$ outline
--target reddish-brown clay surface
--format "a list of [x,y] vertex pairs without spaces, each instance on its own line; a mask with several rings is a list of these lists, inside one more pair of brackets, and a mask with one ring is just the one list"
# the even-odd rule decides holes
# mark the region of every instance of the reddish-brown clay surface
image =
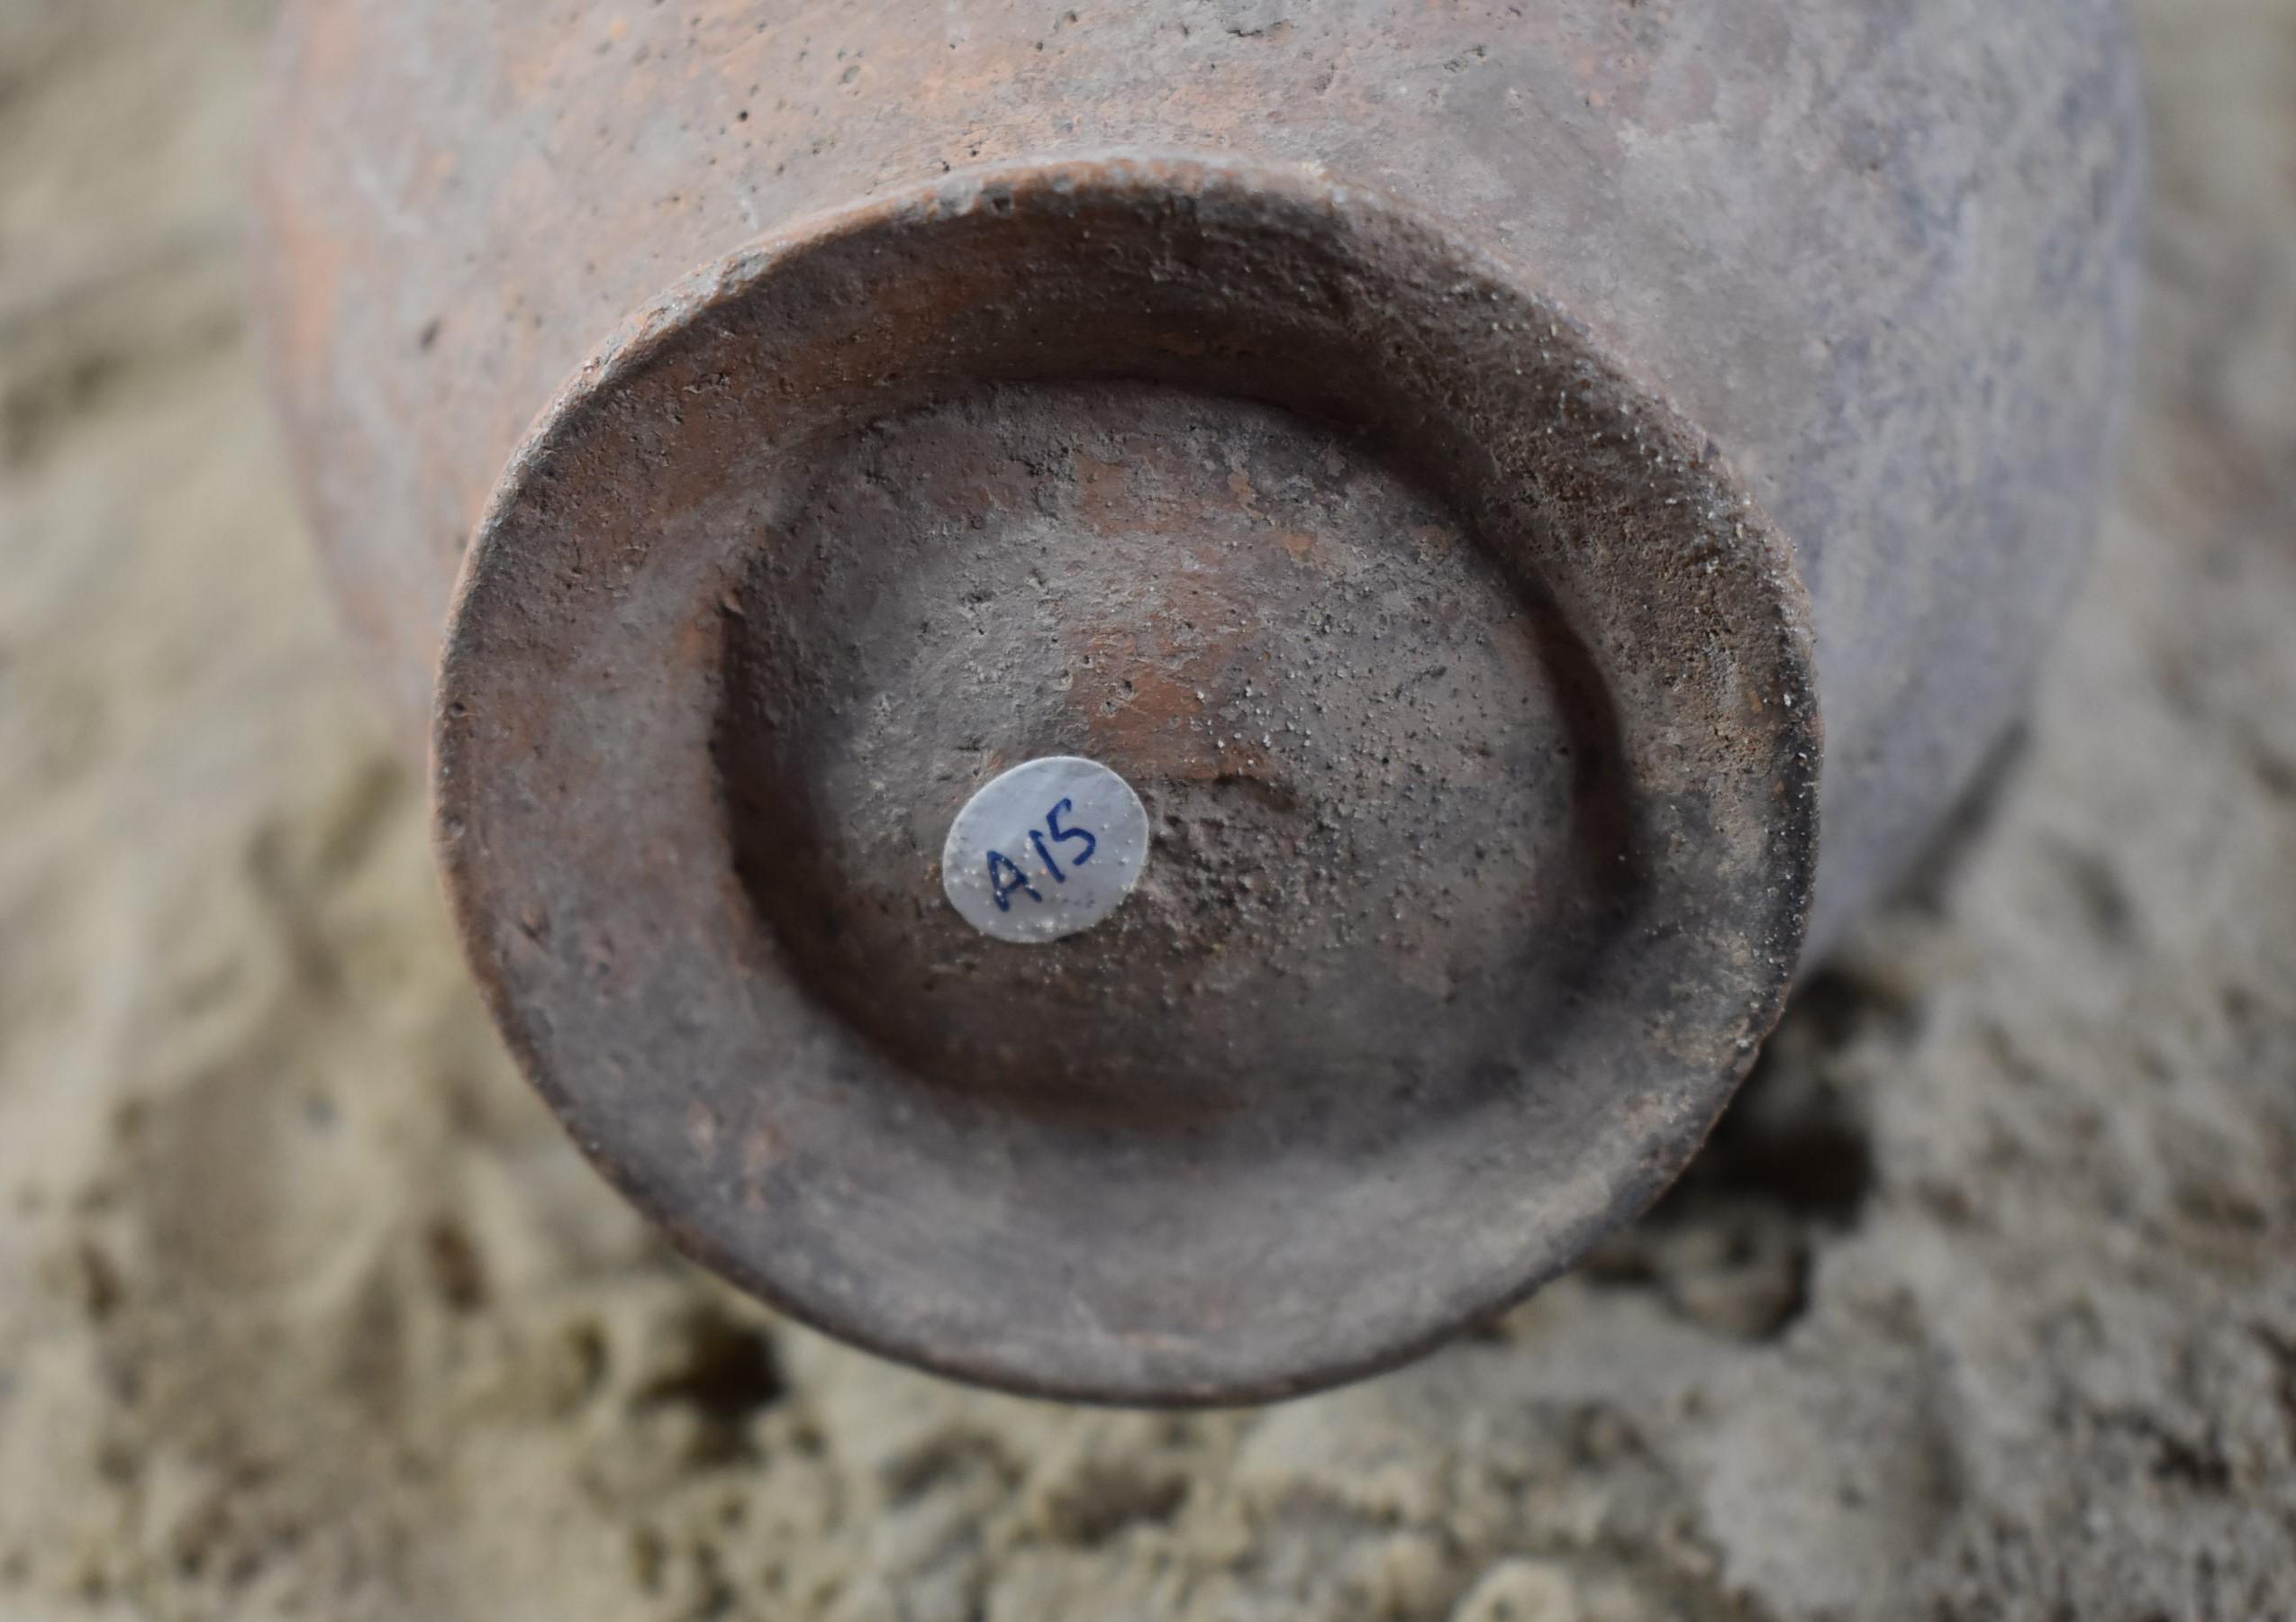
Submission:
[[[413,738],[433,720],[443,860],[471,953],[513,1046],[588,1151],[690,1249],[789,1309],[914,1361],[1029,1390],[1148,1401],[1284,1392],[1392,1361],[1548,1276],[1672,1177],[1729,1095],[1793,975],[1814,892],[1819,945],[1904,861],[2000,729],[2088,529],[2127,323],[2134,103],[2110,8],[2069,0],[1960,14],[1786,10],[1750,2],[1709,7],[1390,8],[884,9],[720,4],[644,11],[306,5],[291,18],[267,211],[275,368],[341,592]],[[1004,765],[1062,751],[1107,759],[1148,802],[1157,845],[1141,891],[1107,926],[1046,949],[985,942],[939,903],[934,858],[954,810]],[[1822,699],[1827,862],[1814,869]]]

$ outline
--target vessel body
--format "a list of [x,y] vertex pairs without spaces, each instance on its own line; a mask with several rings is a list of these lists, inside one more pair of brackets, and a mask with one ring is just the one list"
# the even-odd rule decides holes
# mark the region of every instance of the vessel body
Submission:
[[[1174,0],[1129,6],[692,0],[676,6],[303,0],[284,22],[258,269],[277,394],[332,584],[411,751],[433,755],[449,890],[511,1044],[601,1164],[697,1254],[790,1309],[899,1355],[1017,1388],[1151,1402],[1280,1394],[1391,1362],[1535,1283],[1665,1185],[1726,1100],[1792,979],[1909,865],[2012,718],[2095,524],[2131,333],[2140,141],[2129,42],[2107,0],[1505,5]],[[982,941],[935,899],[942,838],[968,793],[1031,756],[1102,759],[1131,781],[1158,831],[1139,891],[1108,924],[1042,947]]]

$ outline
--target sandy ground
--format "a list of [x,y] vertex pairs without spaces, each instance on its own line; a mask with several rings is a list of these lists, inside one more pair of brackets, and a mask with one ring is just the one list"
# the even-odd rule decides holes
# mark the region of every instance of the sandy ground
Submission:
[[1493,1330],[1396,1376],[1279,1409],[1175,1419],[1070,1409],[979,1395],[884,1365],[767,1318],[675,1260],[582,1165],[502,1057],[455,956],[430,876],[419,796],[350,677],[294,515],[246,343],[237,214],[267,9],[256,0],[0,0],[0,1622],[116,1617],[499,1622],[1386,1617],[1514,1622],[1820,1617],[2246,1618],[2296,1617],[2296,0],[2149,0],[2159,182],[2146,374],[2116,514],[2022,740],[1919,886],[1806,992],[1719,1142],[1660,1213]]

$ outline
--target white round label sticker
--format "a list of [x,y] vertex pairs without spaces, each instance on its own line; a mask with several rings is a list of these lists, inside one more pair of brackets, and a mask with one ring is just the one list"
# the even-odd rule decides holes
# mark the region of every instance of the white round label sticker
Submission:
[[1075,756],[1034,759],[1003,772],[978,791],[957,814],[948,834],[942,858],[944,889],[951,903],[968,922],[994,938],[1018,943],[1045,943],[1088,929],[1113,912],[1132,891],[1146,864],[1149,840],[1148,815],[1125,779],[1096,762]]

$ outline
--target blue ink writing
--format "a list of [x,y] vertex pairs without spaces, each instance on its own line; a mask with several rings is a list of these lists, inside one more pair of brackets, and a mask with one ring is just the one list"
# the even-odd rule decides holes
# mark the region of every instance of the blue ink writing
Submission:
[[[1043,830],[1031,828],[1026,836],[1054,882],[1064,884],[1068,881],[1046,839],[1048,833],[1052,843],[1081,842],[1084,849],[1072,858],[1071,866],[1079,866],[1090,860],[1097,848],[1096,836],[1081,827],[1062,827],[1061,815],[1073,810],[1073,800],[1063,799],[1047,813]],[[1010,912],[1014,892],[1024,892],[1031,901],[1041,904],[1044,898],[1017,863],[994,848],[985,854],[993,899],[1000,912]]]
[[1074,857],[1071,865],[1080,866],[1090,860],[1097,847],[1096,838],[1092,833],[1082,828],[1063,829],[1060,823],[1062,814],[1073,809],[1073,801],[1064,798],[1047,813],[1046,827],[1055,843],[1081,839],[1084,845],[1083,855]]
[[1033,902],[1042,902],[1042,896],[1030,883],[1019,865],[999,852],[992,849],[987,854],[987,864],[993,898],[1000,912],[1010,912],[1011,896],[1014,890],[1025,891]]

